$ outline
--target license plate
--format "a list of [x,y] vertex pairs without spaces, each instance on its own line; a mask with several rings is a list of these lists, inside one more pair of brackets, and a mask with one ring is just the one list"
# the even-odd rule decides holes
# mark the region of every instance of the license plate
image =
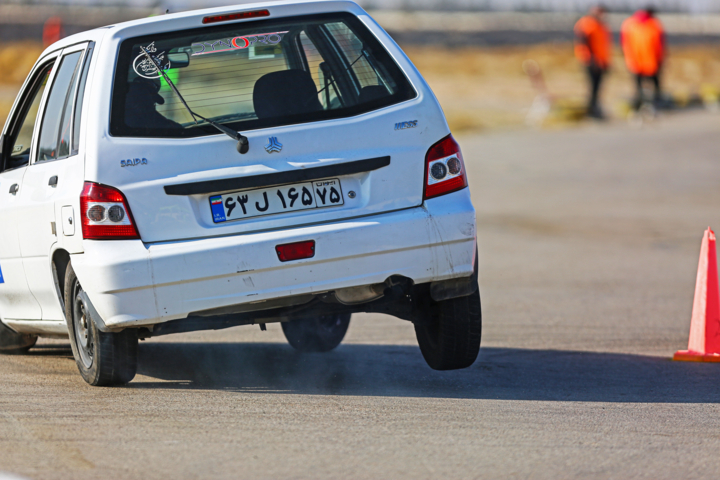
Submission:
[[220,195],[214,195],[209,198],[213,220],[216,223],[287,212],[343,205],[344,203],[342,191],[339,179],[331,179],[265,188],[241,191]]

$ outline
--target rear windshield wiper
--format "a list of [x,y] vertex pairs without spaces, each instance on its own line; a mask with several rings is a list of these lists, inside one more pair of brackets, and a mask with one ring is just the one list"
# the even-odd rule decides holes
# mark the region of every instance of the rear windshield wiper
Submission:
[[247,138],[238,132],[231,129],[223,125],[219,124],[192,111],[172,81],[162,68],[161,64],[154,58],[141,45],[140,48],[141,51],[156,67],[158,71],[163,78],[173,90],[192,117],[195,124],[198,124],[198,118],[206,122],[236,141],[237,141],[237,149],[239,153],[244,154],[249,150],[249,142]]

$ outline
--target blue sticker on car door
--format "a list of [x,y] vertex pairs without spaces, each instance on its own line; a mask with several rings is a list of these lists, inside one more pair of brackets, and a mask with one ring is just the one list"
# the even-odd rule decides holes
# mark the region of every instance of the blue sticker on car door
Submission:
[[3,275],[2,274],[2,270],[0,266],[0,284],[4,283]]

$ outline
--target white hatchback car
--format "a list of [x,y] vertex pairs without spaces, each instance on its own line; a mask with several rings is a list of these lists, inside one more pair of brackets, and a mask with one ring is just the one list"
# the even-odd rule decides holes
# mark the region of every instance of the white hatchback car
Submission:
[[481,331],[480,299],[477,284],[476,223],[461,152],[429,87],[401,49],[375,21],[355,3],[344,1],[290,1],[213,9],[160,16],[92,30],[63,39],[43,52],[22,88],[3,131],[0,180],[0,351],[24,352],[34,345],[38,336],[69,336],[78,368],[88,384],[101,385],[128,383],[136,374],[138,339],[180,332],[279,322],[291,346],[304,351],[329,351],[343,340],[352,312],[379,312],[413,322],[422,354],[431,368],[442,370],[470,367],[479,353]]

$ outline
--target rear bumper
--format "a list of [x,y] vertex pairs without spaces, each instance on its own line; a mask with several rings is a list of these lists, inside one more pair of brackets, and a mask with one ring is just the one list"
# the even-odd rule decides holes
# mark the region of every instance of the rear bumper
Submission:
[[[417,284],[468,276],[473,273],[476,248],[475,212],[467,189],[427,201],[424,206],[361,218],[290,229],[184,241],[150,244],[139,241],[84,241],[85,253],[71,256],[72,265],[81,283],[106,326],[113,328],[151,325],[187,317],[190,313],[228,306],[260,302],[291,296],[324,292],[342,288],[383,282],[391,275],[401,275],[410,278]],[[283,263],[277,259],[275,245],[315,239],[316,249],[314,258]]]

